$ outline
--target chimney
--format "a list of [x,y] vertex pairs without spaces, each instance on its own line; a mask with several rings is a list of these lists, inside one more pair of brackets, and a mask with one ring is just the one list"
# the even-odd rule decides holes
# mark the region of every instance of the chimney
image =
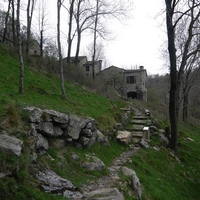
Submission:
[[144,66],[141,66],[139,67],[141,71],[142,70],[144,69]]

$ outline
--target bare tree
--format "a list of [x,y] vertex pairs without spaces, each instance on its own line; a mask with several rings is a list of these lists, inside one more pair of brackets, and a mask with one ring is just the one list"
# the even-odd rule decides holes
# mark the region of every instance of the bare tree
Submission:
[[46,24],[47,26],[47,15],[48,17],[47,7],[46,0],[40,0],[39,3],[39,9],[38,13],[39,12],[38,16],[39,28],[39,33],[38,35],[40,47],[40,56],[43,56],[43,52],[45,40],[46,39],[44,35]]
[[96,50],[97,34],[98,17],[99,15],[98,16],[99,12],[99,0],[96,0],[96,10],[94,24],[94,32],[93,45],[93,49],[92,64],[92,76],[94,80],[95,77],[95,62]]
[[181,96],[180,101],[182,101],[182,120],[185,122],[187,122],[188,116],[189,96],[189,94],[191,90],[194,86],[198,85],[198,81],[200,73],[199,64],[199,54],[194,54],[189,60],[186,66],[186,67],[182,81],[182,92]]
[[22,43],[20,31],[20,0],[17,0],[17,31],[18,47],[19,60],[20,64],[20,74],[19,89],[20,94],[23,94],[24,92],[24,64],[22,50]]
[[30,54],[29,53],[30,43],[31,29],[32,21],[33,13],[36,1],[34,0],[28,0],[27,9],[27,34],[26,49],[26,55]]
[[70,63],[71,51],[72,45],[72,41],[74,36],[72,36],[72,26],[73,22],[74,6],[75,0],[70,0],[69,16],[69,21],[68,28],[69,26],[68,31],[68,51],[67,58],[67,62]]
[[8,4],[8,8],[6,14],[5,20],[5,24],[3,36],[3,42],[7,41],[5,40],[8,39],[7,37],[6,39],[8,32],[7,28],[8,30],[8,24],[10,12],[11,5],[11,1],[9,1]]
[[62,95],[65,99],[66,98],[66,94],[64,84],[63,66],[63,61],[61,49],[60,34],[60,15],[61,7],[62,3],[61,0],[57,0],[57,38],[58,46],[59,58],[60,74],[60,79],[61,89]]
[[16,30],[15,25],[16,27],[15,18],[15,4],[14,0],[11,0],[12,4],[12,31],[13,43],[15,47],[16,45]]
[[[195,37],[194,29],[199,19],[200,12],[199,7],[200,3],[195,0],[186,0],[182,1],[178,0],[165,0],[166,8],[166,23],[167,27],[168,47],[169,56],[170,64],[170,92],[169,107],[169,111],[171,131],[171,136],[169,146],[172,150],[177,153],[178,137],[178,123],[179,109],[180,105],[179,105],[181,81],[184,73],[185,67],[189,58],[196,52],[199,50],[200,45],[198,43],[195,47],[191,47],[192,42]],[[185,29],[188,33],[184,35],[184,43],[182,47],[180,52],[177,52],[177,44],[176,38],[180,38],[178,36],[178,28],[179,24],[183,24],[185,21]]]

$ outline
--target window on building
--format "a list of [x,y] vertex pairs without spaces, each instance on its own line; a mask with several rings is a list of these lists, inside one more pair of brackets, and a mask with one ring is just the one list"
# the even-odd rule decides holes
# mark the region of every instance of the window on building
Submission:
[[127,84],[132,84],[136,83],[136,77],[134,76],[127,76],[126,79]]
[[86,72],[89,72],[90,70],[90,66],[86,66]]

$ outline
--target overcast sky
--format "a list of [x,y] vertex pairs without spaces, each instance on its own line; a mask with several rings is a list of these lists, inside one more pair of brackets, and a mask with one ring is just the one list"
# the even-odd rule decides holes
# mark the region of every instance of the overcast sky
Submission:
[[126,68],[143,65],[147,70],[148,74],[162,74],[168,72],[165,66],[165,62],[161,56],[161,52],[162,48],[166,48],[165,41],[166,41],[165,20],[165,14],[160,15],[164,7],[164,1],[158,0],[151,1],[149,0],[134,0],[133,19],[129,20],[128,25],[116,24],[113,29],[117,35],[114,41],[109,42],[107,46],[107,56],[111,64],[117,66]]
[[[133,0],[134,8],[132,14],[133,18],[129,20],[124,24],[116,21],[110,23],[108,28],[113,32],[114,40],[108,41],[105,44],[105,55],[109,65],[113,65],[119,67],[127,69],[133,68],[137,65],[138,66],[143,65],[147,71],[148,74],[163,74],[168,72],[165,65],[166,61],[162,58],[161,54],[161,50],[165,48],[166,50],[165,40],[166,42],[165,19],[165,14],[160,15],[164,8],[164,0]],[[48,15],[48,22],[49,24],[48,31],[52,30],[48,35],[56,40],[56,19],[57,14],[56,9],[57,9],[56,0],[47,1],[47,5],[49,8],[47,9]],[[63,17],[63,21],[66,27],[62,27],[66,34],[67,32],[67,25],[68,21],[64,15]],[[84,54],[86,46],[82,40],[82,43],[80,55]],[[33,23],[33,28],[38,26],[36,21],[34,25]],[[66,45],[63,41],[63,46]],[[64,41],[67,41],[66,37]]]

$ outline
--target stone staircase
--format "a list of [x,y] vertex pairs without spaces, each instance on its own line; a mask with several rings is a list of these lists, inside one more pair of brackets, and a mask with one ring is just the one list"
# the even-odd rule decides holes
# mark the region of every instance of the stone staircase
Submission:
[[132,136],[132,142],[136,144],[136,143],[140,142],[143,137],[143,129],[144,127],[148,127],[149,126],[151,122],[150,117],[146,115],[144,111],[135,110],[135,115],[131,117],[131,118],[128,125],[127,124],[126,131],[127,131],[131,132]]

